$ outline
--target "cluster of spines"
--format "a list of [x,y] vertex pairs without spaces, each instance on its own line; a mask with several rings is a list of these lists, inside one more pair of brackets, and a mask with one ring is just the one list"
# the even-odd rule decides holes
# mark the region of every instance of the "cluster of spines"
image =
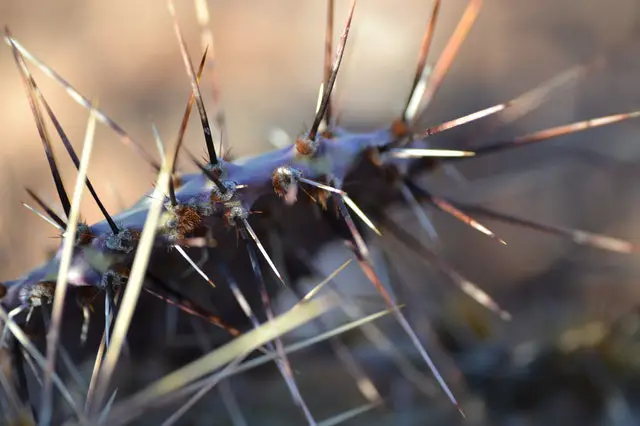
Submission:
[[[171,5],[177,37],[192,90],[173,151],[167,157],[157,131],[156,138],[163,160],[161,165],[115,123],[57,74],[28,52],[6,30],[5,39],[11,47],[23,80],[65,216],[70,220],[72,206],[59,174],[39,103],[44,107],[75,165],[80,170],[81,163],[66,135],[26,67],[25,58],[32,62],[64,86],[73,99],[92,111],[92,118],[108,125],[149,164],[159,172],[169,159],[171,176],[155,243],[158,247],[174,247],[210,285],[215,285],[182,248],[190,245],[196,233],[218,219],[237,229],[251,261],[268,318],[274,318],[259,266],[258,253],[264,258],[279,281],[286,283],[249,222],[252,204],[261,196],[273,191],[288,203],[296,202],[299,188],[312,197],[306,188],[311,188],[324,208],[330,200],[351,233],[349,243],[358,262],[436,376],[451,401],[457,405],[455,398],[437,371],[426,351],[376,273],[367,245],[351,217],[350,208],[376,233],[382,232],[341,188],[343,180],[357,159],[365,154],[383,169],[393,169],[393,182],[426,231],[432,228],[419,203],[425,201],[504,244],[503,240],[465,212],[469,212],[571,238],[577,243],[617,252],[632,253],[637,249],[628,242],[579,230],[565,229],[503,214],[434,195],[411,178],[416,168],[424,169],[424,158],[445,164],[549,139],[555,137],[640,116],[640,112],[619,114],[553,128],[468,151],[433,149],[426,140],[429,136],[510,108],[524,113],[545,97],[559,84],[592,67],[576,68],[510,101],[419,131],[417,125],[434,96],[478,14],[482,1],[471,0],[443,53],[430,72],[426,63],[441,3],[436,0],[423,41],[411,91],[401,115],[390,126],[371,133],[349,133],[336,124],[331,115],[331,95],[343,56],[355,7],[354,0],[335,57],[326,55],[322,95],[310,130],[298,138],[292,146],[241,161],[228,162],[218,157],[199,85],[207,54],[206,49],[196,74]],[[152,199],[144,198],[132,208],[112,217],[107,211],[87,177],[86,185],[106,220],[94,225],[78,223],[69,273],[64,278],[71,285],[105,290],[105,309],[108,319],[127,279]],[[0,299],[9,312],[9,322],[22,311],[53,302],[61,259],[61,250],[51,262],[20,279],[0,286]],[[384,216],[381,227],[435,264],[457,283],[464,292],[505,319],[510,317],[489,296],[446,264],[434,251]],[[199,111],[209,161],[204,164],[190,156],[202,173],[176,176],[175,164],[194,102]],[[164,295],[147,288],[149,293],[224,328],[236,337],[240,333],[176,292],[172,292],[155,278]],[[298,391],[280,340],[276,338],[266,349],[277,354],[277,362],[295,400],[311,425],[315,422]],[[38,213],[65,233],[69,224],[34,194],[29,192],[45,213]],[[328,8],[326,52],[332,52],[333,3],[329,0]],[[107,324],[104,343],[108,346],[110,331]],[[221,127],[224,120],[216,120]]]

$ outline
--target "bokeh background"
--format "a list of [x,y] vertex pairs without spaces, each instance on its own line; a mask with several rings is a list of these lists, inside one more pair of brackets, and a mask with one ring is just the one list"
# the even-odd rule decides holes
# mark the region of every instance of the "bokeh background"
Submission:
[[[433,124],[508,100],[574,65],[605,53],[606,66],[577,83],[566,85],[536,111],[478,141],[476,124],[441,135],[435,141],[447,146],[468,146],[578,120],[639,108],[640,90],[637,79],[640,68],[640,4],[634,0],[542,0],[538,1],[488,0],[427,115],[424,124]],[[165,3],[153,1],[38,2],[0,0],[0,18],[24,46],[66,78],[87,97],[98,97],[101,108],[149,150],[154,151],[151,122],[155,122],[166,142],[175,138],[190,88]],[[640,201],[637,191],[640,123],[632,121],[566,137],[537,146],[465,163],[460,170],[468,179],[460,183],[438,172],[426,182],[437,192],[556,225],[578,227],[636,241],[640,233],[635,217]],[[509,243],[505,248],[483,238],[449,217],[437,213],[432,215],[442,238],[441,254],[469,278],[490,292],[515,315],[514,323],[500,328],[500,340],[511,342],[545,338],[571,325],[592,318],[613,319],[638,303],[637,258],[577,248],[571,242],[487,221]],[[311,124],[322,74],[325,2],[268,1],[208,1],[215,44],[215,58],[232,156],[254,155],[271,149],[269,134],[279,128],[294,137]],[[366,0],[358,3],[335,98],[343,126],[356,130],[386,125],[401,111],[412,80],[419,47],[432,7],[431,1]],[[22,209],[26,186],[54,202],[55,194],[38,135],[9,47],[0,50],[0,190],[3,201],[0,205],[2,280],[13,279],[46,259],[59,241],[46,223]],[[155,179],[153,173],[105,127],[100,127],[89,173],[111,212],[138,199]],[[417,257],[404,256],[400,248],[391,248],[391,264],[403,274],[405,283],[418,284],[422,295],[406,307],[436,317],[447,314],[461,296],[438,273],[428,273]],[[42,73],[31,66],[38,83],[79,150],[88,114]],[[465,8],[465,0],[443,1],[430,61],[437,57]],[[192,1],[181,1],[177,8],[194,63],[202,52],[201,31]],[[347,256],[339,246],[327,245],[315,261],[327,273]],[[192,118],[185,145],[196,155],[204,152],[196,116]],[[355,266],[340,280],[352,290],[369,287]],[[72,182],[74,169],[57,143],[56,152],[65,178]],[[350,2],[336,1],[336,42]],[[394,213],[406,228],[418,229],[408,210],[398,207]],[[87,196],[82,211],[89,223],[100,219],[98,211]],[[206,73],[202,86],[207,104],[211,105],[212,76]],[[318,378],[328,390],[346,377],[337,375]],[[428,424],[419,415],[417,420],[389,420],[390,424]],[[290,424],[276,418],[251,424]],[[242,384],[252,390],[265,384]],[[182,169],[192,169],[183,157]],[[355,424],[373,424],[371,418]],[[428,283],[439,290],[424,290]]]

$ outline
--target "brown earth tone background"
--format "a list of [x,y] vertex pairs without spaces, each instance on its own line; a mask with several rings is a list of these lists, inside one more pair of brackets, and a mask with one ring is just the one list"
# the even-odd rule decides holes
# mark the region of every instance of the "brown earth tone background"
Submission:
[[[640,3],[634,0],[488,0],[429,111],[425,124],[435,124],[512,98],[575,64],[584,62],[624,44],[603,69],[575,85],[567,85],[536,111],[491,136],[499,139],[573,121],[640,108]],[[21,2],[0,1],[0,20],[25,47],[52,67],[88,97],[98,97],[101,108],[150,151],[154,149],[150,122],[155,122],[167,144],[175,138],[190,88],[164,2],[144,0]],[[640,122],[632,121],[583,133],[503,155],[472,161],[459,169],[471,179],[463,185],[438,174],[428,181],[436,191],[556,225],[581,227],[639,242],[640,232],[635,216],[640,208],[637,163],[640,156]],[[209,1],[216,59],[233,156],[258,154],[270,149],[267,136],[276,126],[295,136],[311,124],[322,74],[325,8],[324,1]],[[443,242],[443,254],[471,279],[491,291],[513,311],[528,319],[513,325],[514,334],[531,334],[586,315],[613,316],[638,302],[637,258],[576,249],[570,242],[488,222],[510,245],[497,246],[444,215],[434,214]],[[358,4],[335,99],[347,129],[369,129],[386,124],[400,112],[411,83],[420,42],[432,8],[429,1],[363,0]],[[20,206],[27,185],[53,202],[56,198],[40,141],[9,47],[0,48],[0,226],[4,237],[0,249],[0,280],[13,279],[43,261],[59,241],[50,227]],[[153,173],[105,127],[100,126],[89,175],[111,211],[138,199],[154,180]],[[88,114],[33,65],[35,78],[79,151]],[[443,1],[430,63],[441,50],[465,7],[465,0]],[[181,1],[176,5],[194,63],[203,50],[192,1]],[[462,146],[470,140],[479,145],[493,139],[473,140],[475,126],[442,134],[435,141],[444,146]],[[422,267],[403,257],[399,248],[396,263],[411,280],[420,284],[424,279]],[[193,116],[185,143],[197,155],[205,153],[198,122]],[[69,189],[74,175],[73,166],[56,142],[56,150]],[[336,41],[350,2],[337,1]],[[90,223],[101,217],[87,196],[82,211]],[[207,105],[211,105],[211,77],[206,73],[202,87]],[[399,212],[406,226],[415,228],[407,212]],[[192,167],[183,159],[184,170]]]

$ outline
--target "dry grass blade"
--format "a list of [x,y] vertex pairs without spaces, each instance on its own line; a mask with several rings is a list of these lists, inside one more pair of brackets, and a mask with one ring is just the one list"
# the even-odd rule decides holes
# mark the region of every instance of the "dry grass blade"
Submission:
[[[135,409],[124,402],[112,418],[113,424],[120,424],[127,422],[141,414],[141,410],[153,405],[161,405],[195,393],[205,393],[222,380],[260,366],[277,359],[278,355],[274,353],[262,355],[240,364],[248,353],[237,357],[222,370],[206,378],[176,390],[166,393],[162,396],[138,404]],[[287,355],[307,348],[323,341],[327,340],[354,329],[368,325],[373,321],[389,314],[392,310],[384,310],[358,319],[313,337],[285,347],[284,351]]]
[[93,147],[96,123],[95,109],[91,108],[89,116],[80,164],[74,190],[69,221],[62,243],[62,252],[55,290],[51,323],[47,336],[47,363],[44,377],[39,424],[44,425],[49,424],[53,413],[52,400],[51,378],[55,367],[56,354],[61,326],[67,287],[67,280],[73,256],[81,204],[90,157]]
[[117,414],[121,416],[134,416],[139,415],[139,408],[178,390],[196,380],[217,370],[240,356],[247,354],[268,342],[304,324],[334,308],[339,302],[335,297],[325,296],[310,301],[277,317],[272,321],[242,335],[230,342],[162,378],[130,398],[127,402],[113,408],[112,415],[115,420]]
[[[224,369],[210,377],[194,383],[174,393],[174,396],[189,394],[202,389],[229,377],[239,374],[260,366],[277,359],[278,355],[274,353],[270,353],[252,359],[241,364],[237,364],[240,357],[236,359]],[[389,309],[362,317],[315,336],[285,347],[283,352],[288,355],[292,353],[300,351],[319,343],[325,341],[352,330],[368,325],[372,322],[391,313],[393,310]],[[393,309],[400,309],[400,306]],[[227,367],[233,366],[232,369]],[[339,305],[344,307],[344,304]]]
[[[362,326],[385,316],[402,307],[400,306],[381,311],[365,316],[342,325],[328,331],[294,344],[285,347],[284,351],[287,355],[307,348],[316,344],[352,330],[362,327]],[[278,355],[274,353],[259,356],[240,365],[231,375],[236,375],[254,368],[276,359]]]
[[174,158],[170,156],[163,164],[158,176],[147,216],[133,263],[130,275],[123,297],[120,309],[114,326],[111,344],[106,354],[97,382],[95,393],[95,398],[90,405],[90,413],[94,412],[101,404],[105,396],[112,376],[119,358],[141,290],[154,241],[163,204],[164,197],[171,177],[171,171]]

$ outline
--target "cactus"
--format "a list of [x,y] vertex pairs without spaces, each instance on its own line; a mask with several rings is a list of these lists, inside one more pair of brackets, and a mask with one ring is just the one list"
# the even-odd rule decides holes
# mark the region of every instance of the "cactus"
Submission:
[[[508,243],[479,218],[508,223],[571,240],[575,244],[623,255],[636,252],[636,245],[622,239],[505,214],[474,203],[436,194],[420,177],[442,170],[455,171],[456,166],[479,158],[640,117],[640,111],[613,114],[549,128],[510,139],[463,149],[443,148],[433,142],[434,135],[492,116],[511,121],[531,111],[562,84],[599,68],[605,60],[600,56],[586,65],[577,66],[508,101],[427,128],[420,124],[482,8],[482,0],[470,0],[444,49],[432,67],[427,66],[442,2],[434,1],[407,101],[397,119],[375,130],[357,132],[339,124],[332,96],[352,27],[357,25],[357,6],[353,0],[337,46],[333,46],[334,0],[328,0],[324,72],[318,104],[311,126],[292,143],[267,153],[233,160],[220,149],[233,143],[226,140],[225,123],[217,91],[214,116],[205,107],[200,82],[212,46],[206,48],[196,69],[188,51],[172,2],[168,5],[191,90],[176,143],[166,143],[153,125],[158,154],[151,154],[101,109],[98,101],[87,98],[6,30],[4,39],[13,56],[26,91],[64,215],[29,190],[38,207],[29,207],[58,230],[63,240],[51,259],[19,278],[0,284],[0,316],[4,325],[2,341],[14,372],[4,380],[6,419],[44,424],[78,423],[127,424],[143,418],[154,406],[181,402],[163,424],[174,424],[213,387],[225,385],[226,378],[273,360],[299,413],[296,421],[321,424],[296,377],[289,353],[328,338],[356,381],[365,404],[321,422],[332,425],[380,407],[386,399],[337,335],[362,327],[373,327],[367,337],[382,335],[372,321],[387,315],[393,317],[450,404],[463,414],[464,409],[439,369],[385,277],[370,248],[383,236],[392,238],[430,263],[468,297],[503,321],[510,321],[511,314],[479,286],[447,262],[435,246],[393,219],[387,210],[401,205],[414,215],[423,234],[437,238],[424,204],[453,217],[502,246]],[[217,328],[216,347],[161,378],[155,378],[140,389],[127,391],[117,376],[130,327],[145,328],[141,295],[153,296],[190,317],[201,319]],[[131,207],[116,213],[108,211],[87,175],[96,123],[105,124],[157,174],[156,186]],[[305,295],[297,289],[287,263],[313,269],[313,255],[329,240],[342,241],[383,302],[376,313],[367,312],[366,303],[342,295],[339,287],[326,288],[332,276]],[[89,112],[89,122],[80,158],[28,67],[38,67]],[[78,339],[97,359],[81,403],[56,367],[66,355],[64,326],[82,324]],[[52,146],[54,139],[46,126],[48,119],[79,172],[72,195],[67,194]],[[202,162],[182,146],[193,104],[199,113],[207,156]],[[316,337],[289,346],[283,335],[311,321],[326,331]],[[80,204],[86,187],[105,219],[89,225],[80,219]],[[281,249],[265,240],[274,233],[292,233],[291,229],[311,234],[312,245],[293,244],[281,235]],[[271,299],[284,287],[300,293],[294,307],[282,313],[275,310]],[[43,354],[27,334],[37,311],[45,321],[46,348]],[[99,300],[104,306],[104,325],[98,349],[89,350],[96,328],[89,319]],[[320,317],[332,309],[343,309],[352,321],[334,328],[322,324]],[[178,157],[187,155],[197,172],[181,173],[176,166]],[[28,381],[24,362],[39,364],[32,371],[42,384],[38,390]],[[406,358],[390,349],[401,371],[407,372]],[[412,379],[424,389],[427,376],[416,370]],[[83,318],[72,315],[69,297],[76,299]],[[366,190],[348,184],[354,180],[366,180]],[[207,13],[199,2],[201,19]]]

